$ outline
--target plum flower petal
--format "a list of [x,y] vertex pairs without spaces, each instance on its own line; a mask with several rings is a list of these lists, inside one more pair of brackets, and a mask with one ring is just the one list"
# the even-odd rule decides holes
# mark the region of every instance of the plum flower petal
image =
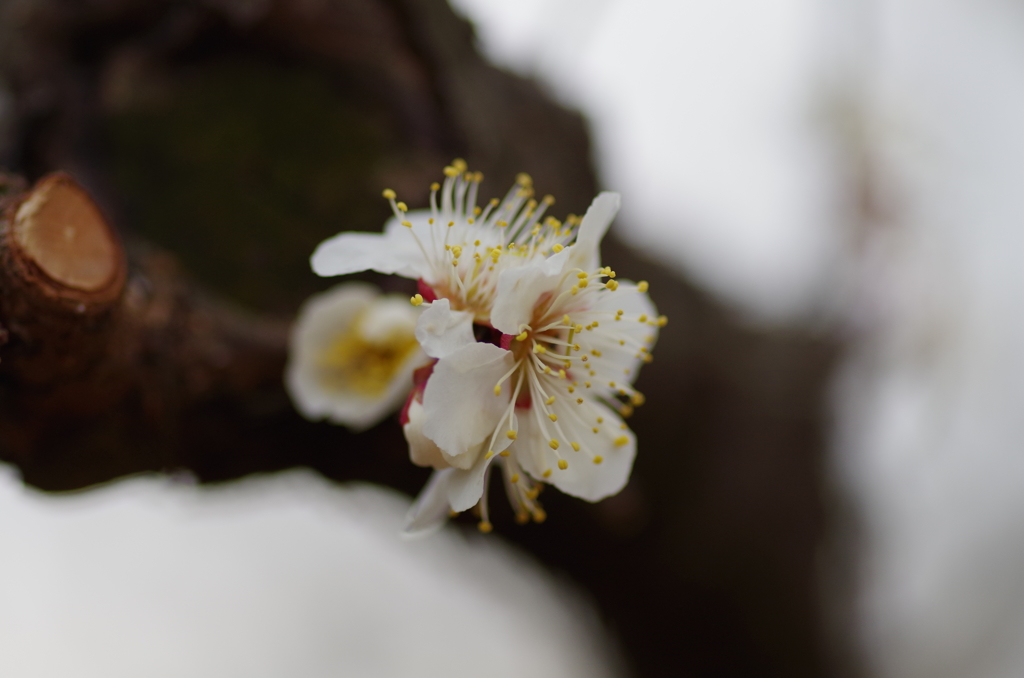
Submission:
[[410,459],[416,465],[426,467],[432,467],[436,470],[443,470],[450,467],[442,452],[435,443],[423,434],[422,428],[426,418],[422,403],[414,397],[406,411],[406,421],[403,427],[403,432],[409,445]]
[[592,270],[598,267],[600,262],[599,245],[619,210],[621,201],[619,194],[610,192],[602,192],[595,198],[582,219],[576,240],[571,249],[570,265],[585,270]]
[[416,342],[414,331],[419,312],[398,295],[381,295],[373,285],[352,282],[339,285],[324,293],[312,296],[302,307],[292,330],[288,363],[285,374],[285,384],[294,404],[301,414],[310,419],[327,419],[359,431],[370,427],[399,406],[412,384],[411,372],[426,359]]
[[461,311],[451,311],[449,299],[439,299],[434,302],[421,314],[416,328],[415,335],[425,353],[434,358],[443,358],[466,345],[475,343],[473,331],[473,314]]
[[434,473],[411,507],[407,515],[406,526],[403,533],[408,536],[420,536],[432,533],[443,525],[449,514],[449,506],[447,493],[449,477],[456,469],[448,469]]
[[466,469],[472,466],[481,443],[494,432],[500,418],[507,411],[507,405],[494,395],[495,386],[512,369],[514,361],[511,353],[489,344],[473,343],[439,360],[426,386],[423,396],[423,405],[426,418],[422,431],[450,458],[453,465]]
[[[506,334],[518,335],[522,326],[530,321],[538,298],[554,286],[562,275],[562,266],[567,261],[567,256],[559,255],[558,267],[536,265],[507,270],[502,273],[498,280],[496,297],[490,318],[493,326]],[[568,255],[568,250],[561,254]]]
[[[521,418],[518,444],[523,450],[516,456],[524,470],[536,479],[543,479],[568,494],[593,502],[618,493],[625,485],[629,477],[636,451],[636,438],[615,412],[599,401],[591,401],[581,408],[568,399],[555,400],[549,411],[557,415],[562,430],[569,439],[586,442],[586,448],[575,449],[571,444],[559,448],[558,453],[550,447],[551,434],[550,420],[538,411]],[[566,469],[559,469],[559,461],[566,461]],[[602,459],[600,464],[593,463],[596,458]]]
[[406,238],[400,238],[390,233],[378,234],[354,233],[342,233],[321,243],[314,252],[311,258],[311,266],[314,272],[322,276],[342,275],[367,270],[372,270],[386,274],[397,274],[404,277],[417,278],[423,273],[422,256],[413,243]]

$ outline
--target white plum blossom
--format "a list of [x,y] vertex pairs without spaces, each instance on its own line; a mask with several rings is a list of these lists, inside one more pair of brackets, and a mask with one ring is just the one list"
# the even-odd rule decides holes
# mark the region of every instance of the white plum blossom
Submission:
[[390,190],[384,192],[396,214],[381,234],[343,233],[323,243],[312,256],[313,270],[324,276],[369,269],[418,279],[420,290],[411,303],[424,308],[415,333],[423,352],[435,361],[418,370],[402,419],[412,462],[437,469],[410,513],[409,532],[425,531],[441,523],[449,513],[479,507],[481,531],[491,530],[485,493],[492,468],[499,468],[519,522],[546,517],[537,500],[541,483],[549,483],[569,494],[594,502],[618,492],[627,482],[636,452],[636,439],[623,420],[644,397],[631,387],[641,363],[651,361],[650,351],[665,320],[658,316],[646,293],[648,284],[618,281],[612,269],[600,266],[599,244],[619,209],[618,194],[600,193],[582,219],[570,216],[565,223],[542,215],[553,199],[534,200],[530,178],[522,174],[503,201],[492,200],[483,210],[475,205],[481,174],[467,172],[462,161],[445,168],[445,183],[432,185],[429,210],[410,212]]
[[399,295],[381,295],[377,288],[367,283],[351,282],[338,285],[323,293],[311,296],[302,307],[292,329],[289,358],[285,374],[286,387],[298,411],[309,419],[327,419],[358,431],[368,428],[399,407],[412,386],[412,373],[425,359],[414,334],[420,311],[410,306],[407,299]]

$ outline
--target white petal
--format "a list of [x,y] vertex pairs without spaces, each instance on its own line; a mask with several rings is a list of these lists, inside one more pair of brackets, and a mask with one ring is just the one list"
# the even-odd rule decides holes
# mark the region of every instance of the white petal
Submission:
[[[570,440],[561,440],[557,455],[549,446],[549,438],[544,436],[533,412],[529,416],[521,412],[519,433],[513,449],[520,464],[534,478],[554,485],[565,493],[590,501],[596,501],[615,494],[624,487],[629,478],[636,452],[636,441],[633,431],[620,429],[622,421],[614,411],[594,400],[585,401],[585,405],[577,405],[573,399],[561,398],[552,408],[559,418],[558,423]],[[559,457],[568,461],[568,467],[564,470],[558,468]],[[585,421],[580,421],[568,408],[576,408]],[[593,458],[599,454],[603,459],[602,464],[593,464]],[[575,451],[571,446],[571,442],[580,443],[581,451]],[[542,476],[547,468],[553,471],[547,479]],[[599,416],[603,418],[603,424],[598,426],[595,420]],[[616,445],[615,440],[624,437],[624,444]],[[591,429],[597,425],[600,432],[595,434]],[[548,433],[552,435],[553,427],[548,427]]]
[[460,512],[471,508],[479,502],[484,490],[484,478],[488,467],[496,457],[486,458],[486,454],[480,454],[472,468],[468,470],[455,469],[451,475],[447,488],[447,500],[452,509]]
[[[466,346],[438,361],[424,391],[423,404],[427,420],[422,431],[451,457],[459,457],[473,451],[492,433],[509,404],[511,396],[507,380],[498,396],[494,394],[494,386],[515,364],[511,353],[491,344],[474,343]],[[468,468],[474,459],[463,467]]]
[[416,279],[426,275],[429,269],[422,253],[408,234],[402,239],[401,233],[389,234],[353,233],[349,232],[339,234],[320,243],[309,260],[313,271],[320,276],[335,276],[369,270]]
[[465,311],[451,311],[449,299],[443,298],[435,301],[421,314],[415,330],[415,336],[426,354],[435,358],[443,358],[458,349],[475,342],[472,326],[473,314]]
[[[505,334],[519,334],[521,326],[530,322],[534,308],[545,292],[553,292],[558,285],[562,275],[560,267],[553,271],[551,264],[545,265],[528,265],[502,271],[498,279],[497,290],[491,313],[491,325]],[[567,260],[559,255],[558,264]]]
[[[412,351],[398,367],[386,388],[377,396],[372,397],[347,391],[325,381],[320,361],[322,355],[337,337],[346,333],[359,312],[372,313],[375,305],[395,303],[393,297],[381,297],[378,288],[366,283],[349,282],[338,285],[323,293],[311,296],[301,308],[292,329],[289,347],[289,357],[284,376],[285,386],[297,410],[305,417],[312,420],[327,419],[359,431],[370,427],[399,407],[412,385],[412,371],[428,359],[418,350]],[[414,322],[417,311],[403,301],[412,314],[404,323]]]
[[[500,458],[499,453],[508,448],[513,442],[505,434],[507,428],[503,426],[494,441],[493,447],[488,450],[489,439],[485,441],[478,454],[475,462],[469,470],[456,469],[452,474],[448,486],[448,500],[452,509],[461,512],[474,506],[480,499],[484,491],[484,481],[486,470],[492,462]],[[513,413],[510,429],[518,431],[518,423]],[[486,457],[488,451],[494,453],[490,458]]]
[[[648,323],[657,319],[657,311],[648,294],[636,291],[636,285],[627,281],[620,281],[620,288],[614,292],[599,294],[591,310],[613,314],[620,309],[624,311],[624,321],[606,321],[602,318],[602,328],[586,335],[591,345],[605,353],[601,360],[603,366],[607,367],[614,363],[612,370],[617,381],[631,383],[635,380],[639,368],[642,364],[642,359],[636,357],[637,353],[621,351],[617,339],[627,338],[629,342],[644,345],[649,349],[653,348],[655,342],[646,340],[651,337],[657,338],[659,327],[645,323],[640,323],[635,319],[646,314]],[[600,388],[602,393],[612,393],[601,384]]]
[[414,464],[424,467],[432,467],[439,471],[450,467],[445,460],[441,451],[434,442],[425,436],[421,430],[426,417],[421,403],[414,400],[410,403],[407,413],[408,421],[403,427],[403,432],[409,445],[410,459]]
[[435,471],[411,507],[407,515],[407,523],[403,532],[403,536],[422,536],[432,533],[442,526],[447,518],[449,508],[447,496],[447,486],[453,470],[449,469],[441,471]]
[[588,272],[598,268],[600,261],[599,249],[600,243],[618,212],[621,200],[619,194],[611,192],[601,192],[592,202],[582,220],[574,245],[570,248],[572,252],[570,259],[572,267],[581,269]]

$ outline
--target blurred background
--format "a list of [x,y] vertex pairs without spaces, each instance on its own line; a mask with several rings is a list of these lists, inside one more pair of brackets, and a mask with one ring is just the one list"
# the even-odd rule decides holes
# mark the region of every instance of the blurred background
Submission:
[[[547,493],[548,523],[522,529],[500,514],[487,540],[458,522],[434,541],[400,546],[391,535],[426,474],[409,465],[393,419],[360,436],[297,418],[279,385],[284,344],[267,347],[267,375],[238,388],[215,379],[201,389],[181,383],[175,355],[153,342],[140,392],[163,394],[140,412],[133,392],[100,416],[36,409],[12,371],[0,375],[0,455],[9,465],[0,485],[5,553],[0,556],[0,666],[13,675],[512,675],[760,676],[1007,677],[1024,675],[1024,269],[1018,259],[1024,248],[1024,5],[1013,0],[629,0],[241,0],[0,0],[0,165],[33,180],[56,168],[69,171],[92,192],[124,236],[138,277],[157,287],[151,259],[157,251],[184,289],[255,323],[286,323],[306,295],[335,283],[309,274],[307,259],[317,242],[341,230],[379,230],[388,213],[379,189],[390,185],[417,208],[443,165],[459,155],[487,174],[487,191],[499,196],[517,171],[528,171],[561,212],[581,212],[599,188],[620,191],[624,207],[602,252],[623,277],[650,280],[653,300],[671,320],[638,387],[649,399],[633,420],[641,451],[625,492],[596,506]],[[391,290],[403,282],[366,276]]]

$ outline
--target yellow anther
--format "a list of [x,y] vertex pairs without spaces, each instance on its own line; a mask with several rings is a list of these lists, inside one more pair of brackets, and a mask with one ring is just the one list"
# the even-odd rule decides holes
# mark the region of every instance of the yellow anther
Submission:
[[576,402],[578,403],[576,404],[581,404],[584,402],[583,398],[577,398]]
[[516,440],[517,436],[517,432],[514,430],[508,430],[506,434],[509,440]]
[[[532,516],[533,520],[537,523],[543,523],[546,519],[546,513],[542,509],[538,509],[534,511]],[[545,477],[550,477],[550,469],[546,473]]]
[[507,450],[503,450],[503,451],[499,453],[499,456],[506,458],[510,456],[510,452]]
[[497,383],[494,387],[493,391],[495,396],[499,396],[501,393],[501,385]]
[[639,322],[643,323],[647,321],[647,315],[645,314],[641,314],[638,319]]
[[434,223],[434,219],[433,218],[429,218],[428,220],[428,224],[431,225]]
[[598,417],[596,420],[598,424],[600,424],[604,422],[603,417]]
[[510,481],[512,483],[517,483],[520,479],[519,473],[515,473],[511,476]]
[[667,323],[668,321],[667,316],[661,315],[663,316],[659,316],[656,322],[659,327],[663,327],[668,324]]
[[575,332],[579,333],[583,331],[584,327],[580,324],[576,324],[574,327]]
[[408,206],[403,202],[398,202],[396,205],[398,209],[402,212],[407,212],[408,210]]
[[558,419],[557,415],[553,413],[552,413],[548,415],[548,418],[553,422],[557,421]]
[[617,290],[618,286],[618,282],[614,280],[609,280],[605,282],[605,287],[609,290],[613,291]]
[[550,477],[552,473],[552,469],[547,469],[542,473],[542,477],[546,479]]
[[573,363],[569,360],[565,360],[563,363],[564,368],[568,370],[569,369],[571,369]]
[[620,429],[625,430],[629,429],[628,428],[627,424],[624,423],[620,425]]
[[554,439],[550,439],[549,445],[553,450],[557,450],[559,448],[559,444],[558,440]]
[[390,189],[384,189],[382,193],[383,197],[389,200],[393,200],[396,198],[396,194],[394,190]]
[[528,337],[528,333],[527,331],[523,331],[518,335],[516,336],[516,340],[522,342],[520,341],[525,341]]
[[580,345],[578,344],[573,344],[572,349],[575,351],[580,351],[581,349]]
[[583,355],[581,359],[582,362],[586,362],[588,361],[588,357],[587,355]]
[[467,219],[467,223],[471,225],[475,222],[474,218],[471,217]]
[[545,400],[545,404],[549,406],[553,404],[555,401],[555,396],[550,396]]
[[421,306],[424,302],[422,295],[417,293],[409,299],[413,306]]
[[452,247],[453,256],[457,258],[461,255],[462,251],[462,247],[458,245],[456,245]]
[[628,404],[623,404],[619,409],[619,414],[625,418],[633,415],[634,411],[633,406]]
[[578,292],[579,288],[577,286],[573,286],[570,290],[572,295],[574,296],[578,294]]
[[408,228],[412,228],[413,224],[406,220],[401,221],[401,225],[406,227]]
[[479,183],[483,181],[484,177],[483,173],[479,171],[476,171],[476,172],[472,174],[472,179],[474,182]]
[[577,274],[578,279],[586,279],[589,277],[587,272],[583,272],[582,271]]
[[474,242],[474,246],[476,247],[480,246],[481,243],[480,240],[475,240]]
[[531,501],[536,500],[540,493],[541,486],[537,486],[530,489],[525,492],[525,496]]
[[460,158],[457,158],[452,161],[452,166],[456,169],[461,173],[466,172],[468,167],[466,161]]
[[609,382],[609,386],[612,388],[616,388],[616,384],[613,380],[612,382]]
[[595,328],[599,327],[599,323],[598,321],[594,321],[593,323],[592,321],[592,327]]
[[577,286],[582,289],[583,288],[587,287],[589,283],[588,279],[584,278],[582,279],[581,279],[577,282]]
[[555,199],[552,195],[548,194],[550,195],[545,195],[542,200],[542,202],[543,202],[550,206],[554,204],[555,203]]
[[566,377],[566,373],[564,369],[559,369],[558,375],[560,379],[565,379]]
[[616,438],[614,442],[615,445],[620,447],[628,444],[629,440],[628,436],[623,435]]
[[549,375],[553,373],[550,367],[548,366],[544,366],[543,371],[544,373]]
[[602,463],[603,461],[603,457],[599,455],[598,455],[593,458],[593,463],[598,465]]
[[483,533],[490,533],[493,529],[492,524],[488,521],[481,521],[478,525],[479,531]]
[[530,518],[530,514],[524,511],[516,513],[515,519],[516,523],[520,525],[524,525],[529,522]]
[[640,292],[647,292],[649,288],[649,283],[646,281],[640,281],[637,285],[637,290]]
[[632,404],[636,406],[640,406],[644,404],[645,398],[643,394],[639,392],[634,392],[631,397]]
[[566,470],[568,467],[568,462],[564,459],[560,459],[558,462],[558,466],[560,470]]
[[540,344],[535,342],[533,348],[533,352],[542,354],[547,353],[546,348]]
[[570,444],[574,450],[575,451],[580,451],[580,445],[576,442],[571,442]]
[[598,432],[599,434],[599,429],[595,427],[595,428],[592,429],[593,433],[597,434]]
[[430,186],[431,191],[436,191],[440,189],[440,184],[436,182],[433,182]]
[[452,264],[453,266],[457,266],[459,261],[456,257],[455,259],[452,260]]
[[492,458],[495,454],[494,450],[489,450],[485,456],[485,460]]
[[585,381],[584,384],[586,388],[591,388],[591,384],[589,381]]
[[598,350],[594,348],[591,352],[591,354],[595,357],[601,357],[602,353]]
[[523,187],[528,187],[532,185],[532,179],[529,174],[523,173],[519,173],[516,178],[516,183]]
[[565,248],[560,244],[555,244],[552,248],[552,250],[556,253],[562,252],[561,251]]
[[454,226],[455,224],[455,222],[453,221],[449,221],[448,226],[450,228]]
[[574,387],[570,385],[569,387],[568,385],[568,391],[570,394],[574,392],[575,391]]
[[562,320],[563,324],[567,325],[571,325],[571,320],[567,313],[566,315],[565,313]]

